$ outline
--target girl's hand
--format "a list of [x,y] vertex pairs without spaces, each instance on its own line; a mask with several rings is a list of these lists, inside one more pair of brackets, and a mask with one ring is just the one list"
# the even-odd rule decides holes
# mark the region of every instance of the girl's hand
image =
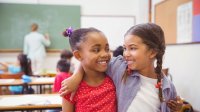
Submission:
[[77,82],[76,82],[74,77],[72,76],[62,81],[62,86],[59,92],[60,94],[60,96],[64,96],[69,93],[74,92],[75,92],[78,87],[79,83],[77,85]]
[[171,112],[179,112],[181,110],[183,103],[180,97],[178,96],[177,95],[176,99],[172,100],[169,100],[167,103],[168,107],[170,108]]
[[[74,74],[70,77],[62,81],[62,86],[59,92],[60,94],[60,96],[64,96],[69,93],[74,92],[75,92],[81,82],[83,78],[84,72],[84,70],[83,70],[81,65],[79,65],[79,68],[76,68]],[[75,94],[73,93],[72,93],[71,97]]]

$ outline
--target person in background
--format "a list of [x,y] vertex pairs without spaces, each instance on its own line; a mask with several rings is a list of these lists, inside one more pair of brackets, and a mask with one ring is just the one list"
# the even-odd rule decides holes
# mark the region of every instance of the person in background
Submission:
[[61,51],[60,58],[62,59],[66,59],[69,63],[70,61],[70,68],[69,73],[72,74],[73,74],[75,68],[75,64],[74,61],[75,63],[73,53],[69,50],[65,49]]
[[124,50],[123,46],[118,46],[113,52],[113,57],[116,57],[120,55],[123,56],[123,52]]
[[42,69],[43,71],[43,64],[45,60],[46,54],[46,52],[45,47],[50,46],[51,41],[50,43],[49,35],[47,34],[44,36],[36,31],[38,30],[38,25],[35,23],[34,22],[31,26],[31,32],[25,36],[24,41],[24,47],[23,51],[25,55],[26,53],[31,60],[32,62],[32,68],[34,72],[34,75],[38,75],[41,71]]
[[[146,24],[141,24],[131,27],[126,33],[124,39],[124,57],[120,56],[112,58],[110,62],[107,70],[107,74],[112,78],[116,87],[117,94],[118,108],[118,112],[175,112],[180,110],[182,105],[180,98],[181,97],[177,97],[176,89],[173,84],[162,72],[162,64],[163,56],[165,52],[165,44],[164,33],[160,26],[152,23],[144,23]],[[79,72],[76,73],[71,77],[67,79],[62,82],[61,95],[66,94],[68,90],[73,91],[79,86],[76,86],[80,83],[84,76],[84,72],[83,69],[79,69]]]
[[73,53],[70,51],[66,49],[65,49],[61,51],[60,57],[61,59],[65,59],[69,61],[70,63],[72,56],[73,58]]
[[[32,73],[31,64],[31,60],[26,56],[28,55],[23,54],[19,54],[17,57],[17,61],[13,63],[0,63],[4,68],[5,69],[4,73],[7,73],[12,75],[13,74],[21,73],[23,74],[22,77],[23,82],[26,83],[31,82],[31,76],[33,76]],[[24,90],[23,86],[10,86],[9,89],[11,92],[11,93],[15,94],[19,94],[23,93],[23,88]],[[29,93],[33,93],[35,91],[31,88],[26,88]]]
[[83,79],[80,84],[78,89],[73,98],[71,100],[71,94],[67,94],[67,95],[63,97],[62,106],[63,112],[74,112],[72,111],[81,112],[115,112],[117,111],[117,107],[116,102],[117,104],[115,87],[112,81],[105,73],[106,70],[108,66],[108,63],[111,57],[110,54],[109,49],[109,45],[107,39],[104,34],[100,31],[94,28],[81,28],[73,31],[71,30],[73,29],[69,28],[67,30],[63,32],[64,36],[69,38],[69,42],[73,52],[74,57],[79,60],[81,65],[82,65],[85,72]]
[[69,68],[70,70],[70,62],[69,62],[65,59],[60,59],[57,64],[57,74],[55,78],[53,89],[53,92],[58,93],[61,87],[61,82],[65,79],[69,77],[70,77]]

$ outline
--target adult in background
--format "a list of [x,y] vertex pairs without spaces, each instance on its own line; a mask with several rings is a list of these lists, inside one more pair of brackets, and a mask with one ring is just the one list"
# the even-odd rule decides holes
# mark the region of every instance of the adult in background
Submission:
[[45,60],[46,54],[46,52],[45,47],[50,46],[51,41],[50,43],[49,35],[48,34],[42,35],[41,33],[37,32],[38,28],[38,25],[35,23],[34,22],[31,26],[31,32],[25,36],[24,41],[24,54],[27,54],[30,59],[31,59],[32,63],[32,68],[34,72],[34,75],[36,75],[40,73],[43,68],[43,64]]

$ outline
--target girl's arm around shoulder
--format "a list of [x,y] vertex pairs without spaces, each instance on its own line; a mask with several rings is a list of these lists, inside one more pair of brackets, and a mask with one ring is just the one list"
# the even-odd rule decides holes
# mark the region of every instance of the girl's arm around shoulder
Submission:
[[120,55],[116,57],[112,57],[108,65],[108,70],[107,68],[106,74],[108,74],[113,80],[114,74],[113,72],[117,70],[119,70],[119,66],[123,63],[125,63],[125,61],[123,57],[123,56]]
[[63,97],[62,100],[62,111],[65,112],[74,112],[74,105]]

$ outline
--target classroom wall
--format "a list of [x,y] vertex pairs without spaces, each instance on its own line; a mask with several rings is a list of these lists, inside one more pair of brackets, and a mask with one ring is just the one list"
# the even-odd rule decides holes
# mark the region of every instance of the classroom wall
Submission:
[[[200,81],[200,73],[199,68],[200,58],[200,54],[199,50],[200,48],[200,44],[184,44],[182,45],[168,45],[166,48],[166,52],[164,58],[164,62],[163,66],[164,68],[168,67],[169,69],[169,71],[173,78],[173,83],[174,83],[177,90],[178,94],[192,104],[192,105],[196,111],[200,112],[200,105],[199,107],[200,101],[200,87],[199,89]],[[155,10],[154,6],[159,3],[165,1],[163,0],[152,0],[152,20],[154,23],[154,14]]]
[[81,14],[84,15],[110,15],[127,16],[136,16],[136,22],[139,23],[146,22],[148,19],[148,0],[126,0],[126,2],[121,0],[83,0],[85,1],[79,0],[0,0],[0,3],[19,3],[38,4],[45,4],[64,5],[62,4],[71,5],[80,5],[81,7]]
[[173,78],[173,83],[174,83],[178,93],[181,97],[185,99],[193,105],[194,109],[200,111],[200,105],[199,107],[200,101],[200,71],[199,67],[200,61],[200,54],[199,50],[200,48],[200,44],[189,44],[187,45],[171,45],[167,46],[166,52],[164,58],[164,67],[169,67],[169,71]]

